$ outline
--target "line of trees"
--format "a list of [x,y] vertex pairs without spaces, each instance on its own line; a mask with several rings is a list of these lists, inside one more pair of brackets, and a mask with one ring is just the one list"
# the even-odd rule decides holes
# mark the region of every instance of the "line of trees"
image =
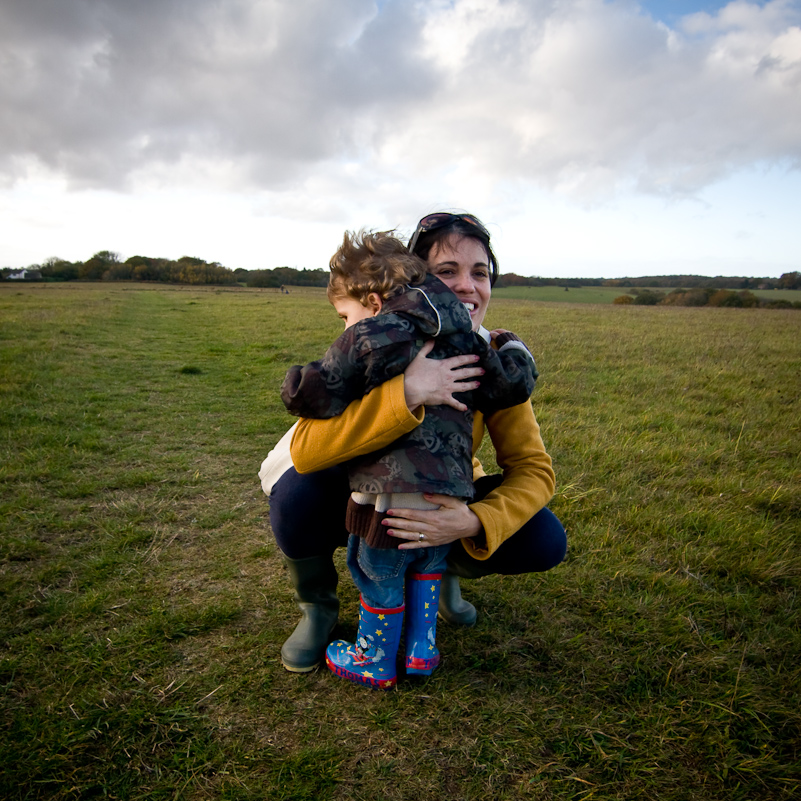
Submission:
[[71,262],[55,257],[21,270],[0,269],[0,280],[33,280],[56,281],[91,280],[114,281],[140,281],[187,284],[234,285],[243,284],[250,287],[313,286],[325,287],[328,283],[328,271],[320,269],[309,270],[286,267],[258,270],[230,269],[217,262],[207,262],[199,258],[187,256],[174,260],[136,255],[122,261],[119,254],[103,249],[84,262]]
[[668,293],[648,289],[644,290],[633,289],[630,293],[615,298],[614,304],[688,306],[693,307],[706,306],[752,308],[756,307],[769,308],[801,308],[801,301],[791,302],[785,299],[770,299],[760,298],[748,290],[719,289],[712,287],[703,287],[688,289],[676,289]]
[[648,276],[635,278],[608,279],[600,278],[547,278],[536,276],[521,276],[514,273],[502,273],[496,283],[496,287],[523,286],[556,286],[572,288],[595,286],[630,288],[651,288],[710,289],[748,290],[759,289],[801,289],[801,272],[796,271],[783,274],[780,278],[756,277],[733,277],[719,276],[713,277],[693,275]]
[[39,265],[31,265],[20,274],[7,268],[2,271],[4,279],[22,278],[26,280],[64,281],[83,280],[126,281],[150,281],[187,284],[213,284],[217,285],[236,284],[237,280],[233,271],[216,262],[209,263],[200,258],[185,256],[175,260],[134,255],[123,262],[116,252],[104,250],[96,253],[85,262],[71,262],[58,258],[51,258]]
[[237,269],[235,273],[238,281],[249,287],[311,286],[327,287],[329,279],[329,271],[321,269],[299,269],[287,267],[278,267],[273,269],[251,270]]
[[[313,286],[326,287],[328,282],[328,270],[281,267],[270,269],[248,270],[241,268],[232,270],[216,262],[207,262],[199,258],[187,256],[174,260],[135,255],[122,262],[118,253],[102,249],[85,262],[71,262],[58,258],[51,258],[42,263],[17,271],[6,268],[0,270],[0,280],[12,279],[63,281],[79,280],[144,281],[187,284],[240,285],[251,287]],[[801,272],[793,271],[777,278],[680,275],[615,279],[593,278],[548,278],[537,276],[523,276],[513,273],[501,273],[496,287],[525,286],[558,286],[568,288],[587,286],[618,287],[633,290],[644,289],[681,289],[682,305],[708,305],[716,290],[801,289]],[[660,297],[656,302],[676,303],[680,302]],[[745,298],[741,305],[758,305]],[[689,293],[698,290],[707,301],[700,303],[702,295]],[[641,294],[636,302],[645,304]]]

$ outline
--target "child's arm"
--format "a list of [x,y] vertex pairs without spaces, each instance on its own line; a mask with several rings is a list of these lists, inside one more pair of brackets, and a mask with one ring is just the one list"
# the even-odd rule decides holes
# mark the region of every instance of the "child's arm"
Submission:
[[417,427],[423,419],[425,412],[422,406],[414,413],[410,412],[406,404],[404,390],[404,376],[397,376],[381,385],[364,397],[351,403],[342,415],[326,420],[305,418],[299,420],[291,441],[292,462],[299,473],[310,473],[336,465],[353,458],[380,450]]
[[357,335],[355,325],[346,330],[329,348],[323,358],[303,366],[297,365],[290,368],[281,387],[281,398],[290,413],[306,418],[325,419],[339,416],[352,401],[364,396],[364,367],[355,355]]
[[[463,411],[467,408],[453,397],[453,393],[475,389],[483,372],[477,363],[477,357],[473,355],[451,357],[442,361],[426,358],[432,349],[434,342],[428,342],[403,374],[387,380],[363,398],[351,403],[341,416],[329,419],[300,418],[291,442],[292,462],[299,473],[314,472],[381,449],[416,428],[424,418],[426,405],[446,404]],[[483,426],[478,438],[483,437]]]
[[384,313],[361,321],[350,327],[333,343],[322,359],[303,366],[294,366],[288,372],[281,389],[281,397],[287,409],[298,416],[316,419],[328,419],[340,415],[352,401],[359,399],[389,379],[402,373],[417,354],[422,346],[413,336],[411,329],[396,314]]
[[533,357],[521,339],[511,332],[503,331],[493,336],[493,343],[497,348],[487,345],[480,363],[486,372],[479,387],[474,394],[475,407],[483,412],[485,416],[501,409],[509,408],[527,401],[534,389],[538,373]]

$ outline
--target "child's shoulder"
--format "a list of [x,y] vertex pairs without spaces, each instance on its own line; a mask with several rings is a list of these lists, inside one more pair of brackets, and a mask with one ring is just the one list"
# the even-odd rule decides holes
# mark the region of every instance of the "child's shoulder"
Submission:
[[466,308],[453,291],[437,277],[432,275],[427,275],[426,279],[420,284],[408,288],[409,294],[415,296],[415,302],[423,315],[429,313],[436,317],[438,328],[436,333],[448,335],[456,332],[467,334],[472,332],[472,322]]

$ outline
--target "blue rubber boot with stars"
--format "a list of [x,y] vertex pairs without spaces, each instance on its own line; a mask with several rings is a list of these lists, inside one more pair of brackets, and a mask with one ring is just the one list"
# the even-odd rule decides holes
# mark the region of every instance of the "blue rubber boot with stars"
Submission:
[[370,607],[362,597],[358,633],[355,644],[339,640],[335,641],[328,646],[326,653],[326,664],[334,674],[355,683],[379,689],[389,689],[395,686],[397,678],[396,660],[403,625],[404,605],[393,609],[385,609]]
[[440,655],[436,645],[437,612],[441,585],[441,574],[413,574],[408,577],[406,584],[406,603],[407,607],[406,626],[406,674],[430,675],[440,662]]

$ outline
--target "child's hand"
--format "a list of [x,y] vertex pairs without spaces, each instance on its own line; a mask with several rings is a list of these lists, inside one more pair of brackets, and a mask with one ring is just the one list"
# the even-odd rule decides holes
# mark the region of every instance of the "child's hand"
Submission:
[[493,347],[497,350],[499,346],[495,341],[497,337],[503,334],[510,333],[514,333],[510,331],[505,329],[495,329],[490,331],[491,341]]

